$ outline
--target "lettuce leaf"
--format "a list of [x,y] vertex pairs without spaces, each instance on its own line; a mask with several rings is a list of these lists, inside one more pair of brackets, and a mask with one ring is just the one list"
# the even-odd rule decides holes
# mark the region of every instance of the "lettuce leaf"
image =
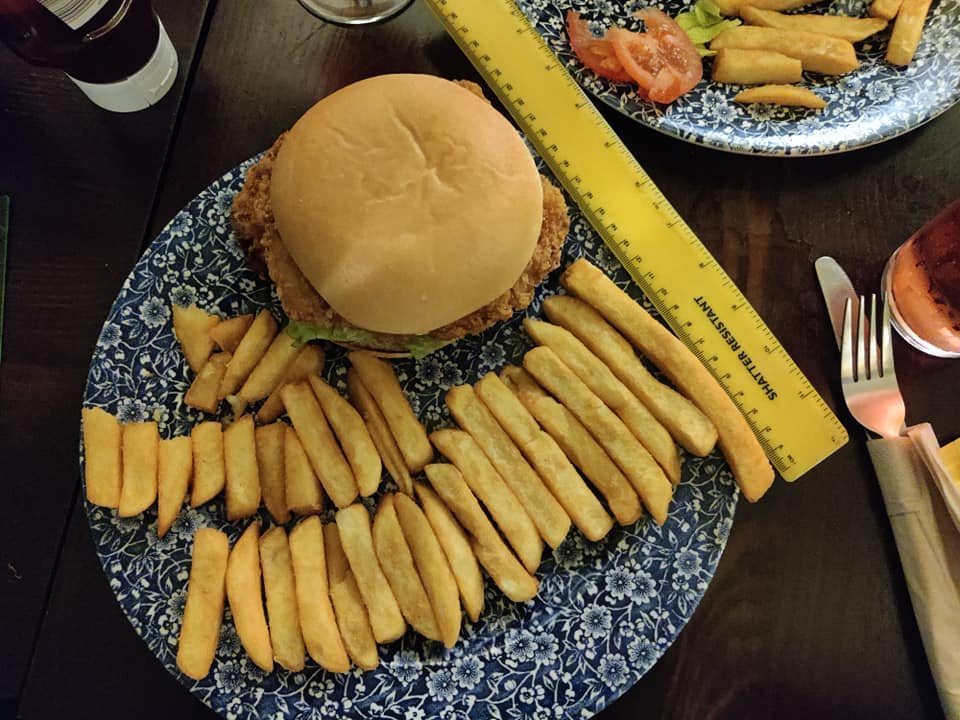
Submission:
[[[295,344],[300,345],[313,340],[326,340],[332,342],[354,344],[362,346],[374,346],[376,342],[376,335],[368,331],[355,328],[333,328],[316,326],[291,319],[286,328],[287,334],[294,340]],[[419,360],[428,354],[452,342],[425,336],[412,336],[406,344],[405,348],[414,358]]]
[[700,55],[705,57],[714,55],[715,51],[708,49],[706,45],[727,28],[736,27],[742,23],[739,19],[724,18],[720,13],[719,7],[711,0],[697,0],[692,10],[678,14],[675,18],[676,21],[689,37]]

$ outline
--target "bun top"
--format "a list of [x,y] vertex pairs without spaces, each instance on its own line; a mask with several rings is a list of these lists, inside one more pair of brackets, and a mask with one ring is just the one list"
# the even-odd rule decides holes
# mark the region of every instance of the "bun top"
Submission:
[[522,139],[506,118],[480,97],[458,84],[429,75],[399,74],[374,77],[345,87],[317,103],[293,126],[281,146],[271,176],[271,204],[282,241],[306,278],[337,313],[355,326],[376,332],[423,335],[476,311],[515,285],[531,258],[539,236],[542,219],[542,186],[536,166]]

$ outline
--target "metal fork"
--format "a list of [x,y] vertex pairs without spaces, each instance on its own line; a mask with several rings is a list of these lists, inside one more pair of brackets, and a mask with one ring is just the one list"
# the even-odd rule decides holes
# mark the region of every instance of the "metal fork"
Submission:
[[853,323],[853,312],[851,300],[847,300],[844,311],[841,351],[841,378],[843,394],[850,413],[861,425],[883,437],[899,437],[905,430],[905,405],[895,374],[889,308],[886,297],[883,302],[879,348],[877,341],[877,297],[871,293],[869,320],[865,316],[866,297],[859,297],[859,320],[855,329]]

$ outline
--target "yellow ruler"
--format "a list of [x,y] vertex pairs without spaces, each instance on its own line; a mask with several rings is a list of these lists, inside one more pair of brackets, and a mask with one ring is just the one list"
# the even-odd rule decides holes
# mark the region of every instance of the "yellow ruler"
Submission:
[[743,295],[657,188],[564,67],[511,0],[426,0],[444,26],[489,84],[594,227],[676,334],[707,366],[743,412],[774,466],[786,480],[794,480],[847,442],[847,432]]

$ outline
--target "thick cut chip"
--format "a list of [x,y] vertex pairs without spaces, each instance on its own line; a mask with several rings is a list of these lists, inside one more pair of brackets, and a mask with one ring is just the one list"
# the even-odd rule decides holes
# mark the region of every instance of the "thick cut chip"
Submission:
[[256,413],[258,421],[263,423],[273,422],[285,412],[280,392],[285,384],[302,381],[311,375],[319,375],[323,370],[325,362],[325,356],[322,348],[318,345],[311,343],[302,346],[297,355],[287,368],[282,379],[261,406]]
[[410,404],[400,385],[392,366],[369,352],[355,351],[348,354],[351,363],[365,386],[370,392],[383,414],[410,471],[417,472],[433,459],[433,451],[424,428],[411,409]]
[[460,430],[444,429],[433,432],[430,437],[439,451],[457,467],[470,489],[489,511],[493,519],[517,554],[526,569],[531,573],[535,572],[541,561],[542,543],[535,524],[526,510],[490,462],[479,446],[469,434]]
[[220,352],[211,355],[197,374],[184,396],[184,403],[190,407],[212,414],[217,412],[220,400],[219,391],[227,365],[233,357],[229,352]]
[[224,608],[225,578],[229,552],[229,542],[225,533],[211,528],[201,528],[195,532],[191,566],[176,661],[181,672],[195,680],[200,680],[208,674],[214,658],[219,640]]
[[286,524],[290,518],[290,512],[286,496],[285,457],[285,431],[287,426],[281,423],[275,423],[255,428],[255,438],[258,470],[263,502],[274,521],[278,524]]
[[603,496],[620,525],[631,525],[642,516],[642,505],[639,497],[630,482],[588,431],[570,411],[547,394],[524,369],[514,366],[507,366],[502,372],[502,380],[511,390],[558,444],[565,454]]
[[523,361],[524,366],[536,380],[572,412],[592,434],[629,479],[641,497],[657,524],[665,522],[673,488],[667,477],[646,450],[616,415],[547,347],[538,347],[527,352]]
[[193,461],[191,440],[189,436],[160,440],[158,452],[158,524],[157,529],[158,537],[163,537],[176,519],[185,500],[192,472]]
[[431,603],[443,643],[448,648],[452,648],[458,639],[461,625],[461,611],[457,584],[440,544],[425,515],[412,498],[403,494],[396,494],[394,503],[398,520]]
[[322,487],[316,475],[294,429],[285,425],[284,442],[285,495],[288,509],[292,512],[303,515],[311,515],[321,513],[324,507]]
[[558,547],[569,531],[571,523],[569,516],[538,475],[530,466],[516,446],[469,385],[453,387],[446,395],[446,404],[460,426],[470,434],[511,489],[531,517],[541,536],[553,548]]
[[261,359],[277,333],[277,325],[276,321],[268,310],[261,310],[237,347],[230,361],[227,365],[218,395],[222,399],[235,394]]
[[250,403],[264,399],[277,387],[282,380],[285,373],[299,352],[299,348],[291,337],[281,330],[274,337],[266,351],[252,370],[237,393],[245,402]]
[[224,489],[226,476],[222,425],[217,421],[207,421],[194,426],[191,432],[194,476],[190,503],[192,507],[197,507],[213,499]]
[[711,41],[710,50],[733,48],[774,51],[800,60],[804,70],[829,75],[839,75],[848,73],[858,68],[859,64],[854,47],[849,41],[813,32],[741,25],[724,30]]
[[[419,499],[424,512],[439,541],[456,580],[460,593],[461,603],[469,619],[473,622],[478,621],[484,607],[484,584],[479,565],[471,547],[469,537],[439,496],[428,485],[419,482],[415,484],[416,495]],[[440,484],[444,482],[444,474],[459,473],[454,466],[445,463],[428,465],[424,468],[428,476],[433,475]]]
[[374,670],[379,664],[377,648],[367,611],[343,550],[336,524],[332,523],[323,526],[330,596],[345,649],[355,664],[363,670]]
[[305,649],[301,631],[293,568],[286,531],[281,527],[274,527],[260,537],[260,560],[262,570],[270,636],[275,661],[284,668],[293,671],[303,670],[305,663]]
[[570,265],[561,278],[561,283],[569,290],[594,307],[656,365],[665,373],[672,383],[688,396],[713,423],[718,430],[719,442],[743,494],[751,502],[757,501],[773,483],[774,472],[759,442],[742,414],[725,391],[690,350],[599,270],[586,261],[580,260]]
[[286,385],[281,391],[281,397],[302,445],[327,495],[337,507],[347,507],[357,498],[358,490],[352,471],[334,437],[315,395],[308,382],[303,381]]
[[157,497],[159,436],[157,422],[148,422],[130,423],[123,426],[122,439],[122,483],[118,511],[119,517],[129,517],[142,513],[151,506]]
[[322,525],[318,517],[313,516],[298,524],[289,534],[289,545],[294,571],[299,614],[303,638],[309,655],[322,667],[331,672],[348,672],[350,664],[337,623],[330,597],[325,546]]
[[428,597],[399,523],[394,506],[393,494],[388,493],[381,498],[373,524],[373,545],[382,570],[388,580],[405,619],[417,632],[431,640],[441,640],[440,632]]
[[[473,538],[471,544],[475,557],[487,571],[494,583],[513,602],[523,602],[532,598],[537,592],[538,582],[509,549],[493,526],[461,474],[454,466],[443,463],[428,465],[425,470],[432,487]],[[482,548],[484,554],[477,553],[477,548]],[[448,470],[439,468],[452,468]]]
[[360,495],[369,497],[379,488],[382,472],[381,458],[362,418],[355,408],[333,388],[317,376],[310,376],[308,380],[319,402],[324,414],[336,436],[352,470]]
[[121,426],[113,415],[100,408],[82,408],[86,496],[89,502],[106,507],[115,508],[119,505],[121,490]]
[[233,354],[255,318],[253,314],[246,314],[223,320],[213,327],[210,331],[210,337],[221,351]]
[[763,85],[742,90],[734,96],[734,101],[747,104],[771,104],[794,107],[804,107],[814,109],[821,109],[827,106],[826,100],[807,88],[790,85]]
[[353,367],[348,372],[348,391],[352,402],[363,418],[372,439],[388,472],[403,493],[412,494],[413,481],[402,454],[378,405]]
[[205,311],[194,305],[186,307],[173,304],[173,329],[189,366],[194,373],[198,373],[213,350],[214,341],[210,336],[210,330],[220,322],[220,318]]
[[253,416],[245,415],[236,421],[223,432],[224,457],[226,476],[226,518],[231,521],[252,516],[258,510],[261,500],[261,492]]
[[381,567],[374,548],[370,518],[366,507],[361,504],[355,504],[337,511],[336,522],[339,531],[340,541],[368,612],[375,639],[378,643],[387,644],[401,637],[407,629],[401,610]]
[[226,573],[226,593],[238,638],[253,662],[268,673],[273,670],[274,664],[271,640],[264,610],[259,549],[260,525],[255,520],[247,528],[235,544],[229,555]]

